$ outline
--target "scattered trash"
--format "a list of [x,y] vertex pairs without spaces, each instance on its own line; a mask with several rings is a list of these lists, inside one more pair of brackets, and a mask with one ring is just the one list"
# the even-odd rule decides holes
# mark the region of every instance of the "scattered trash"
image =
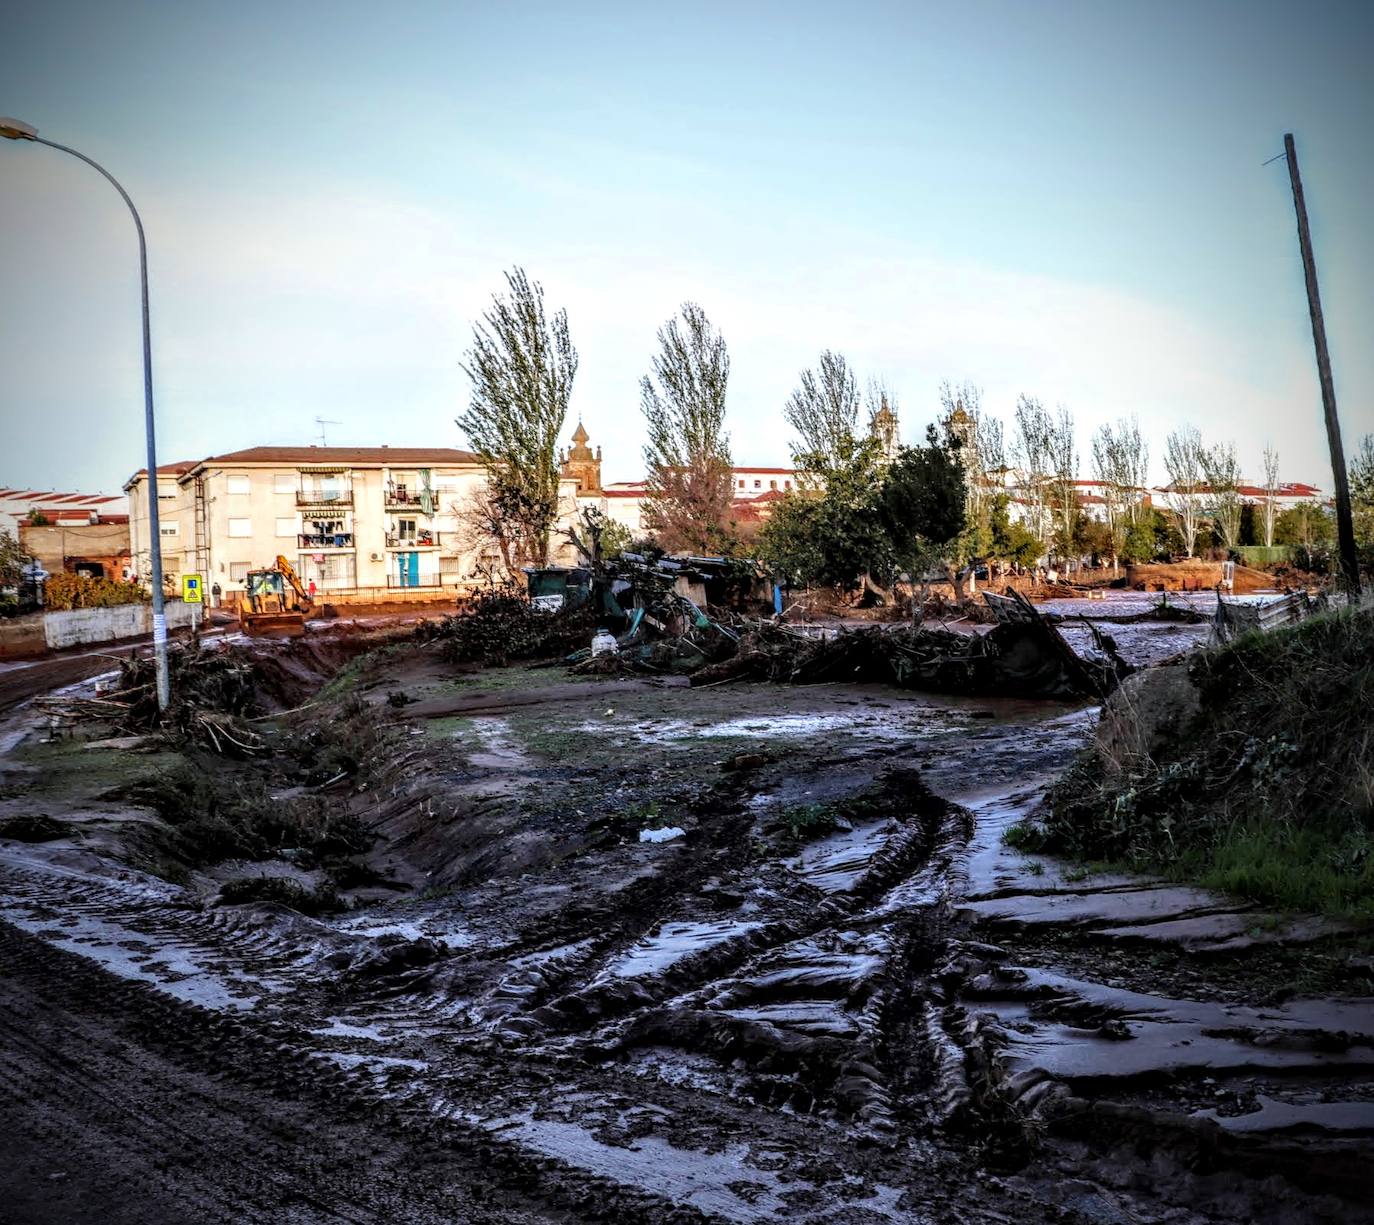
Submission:
[[652,829],[644,829],[639,832],[639,842],[644,843],[661,843],[671,841],[685,836],[686,832],[682,827],[671,827]]

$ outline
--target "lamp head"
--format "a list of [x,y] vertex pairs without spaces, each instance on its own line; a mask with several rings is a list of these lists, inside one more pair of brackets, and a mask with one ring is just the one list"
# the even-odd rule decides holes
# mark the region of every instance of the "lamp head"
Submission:
[[20,120],[9,117],[0,117],[0,136],[13,140],[35,140],[37,136],[37,128]]

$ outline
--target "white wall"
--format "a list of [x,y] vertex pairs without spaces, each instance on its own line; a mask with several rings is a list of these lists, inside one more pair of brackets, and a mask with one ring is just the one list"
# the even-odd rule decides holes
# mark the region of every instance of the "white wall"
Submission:
[[[112,607],[50,612],[44,614],[44,633],[49,649],[59,649],[78,645],[99,643],[141,636],[152,633],[152,604],[131,604]],[[164,607],[168,629],[180,628],[189,625],[195,605],[169,600]]]

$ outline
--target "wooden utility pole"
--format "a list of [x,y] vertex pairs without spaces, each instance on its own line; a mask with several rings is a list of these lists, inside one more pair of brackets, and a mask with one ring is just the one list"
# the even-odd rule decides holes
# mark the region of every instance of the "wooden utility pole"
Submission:
[[1344,457],[1332,375],[1308,220],[1294,141],[1292,133],[1284,135],[1284,143],[1297,217],[1297,224],[1322,398],[1333,472],[1338,541],[1342,579],[1352,600],[1360,594],[1360,582],[1347,471]]

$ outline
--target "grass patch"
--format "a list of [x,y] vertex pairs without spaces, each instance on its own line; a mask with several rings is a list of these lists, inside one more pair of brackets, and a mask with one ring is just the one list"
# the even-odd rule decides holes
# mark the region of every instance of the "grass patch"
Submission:
[[780,821],[783,829],[790,838],[799,841],[807,841],[822,837],[843,828],[851,828],[850,823],[843,819],[834,805],[822,803],[788,805],[780,812]]

